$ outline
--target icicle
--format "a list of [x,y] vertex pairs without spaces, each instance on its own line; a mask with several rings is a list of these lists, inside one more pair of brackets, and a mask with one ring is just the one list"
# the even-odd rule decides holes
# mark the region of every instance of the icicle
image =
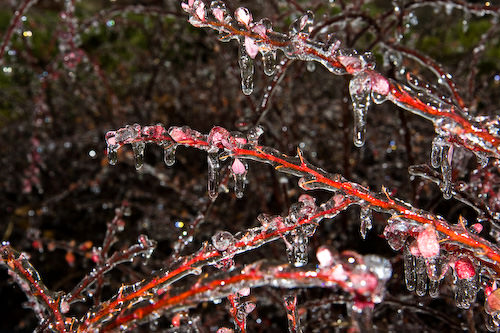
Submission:
[[264,73],[269,76],[273,76],[276,71],[277,61],[277,55],[275,50],[268,50],[264,51],[261,51],[262,56],[262,60],[264,69]]
[[468,309],[475,299],[478,289],[478,285],[476,277],[468,279],[457,279],[457,282],[455,284],[455,299],[457,307],[464,309]]
[[446,144],[446,142],[445,138],[441,136],[438,136],[433,139],[432,145],[431,156],[431,163],[432,167],[437,168],[441,165],[441,161],[443,148]]
[[362,207],[360,211],[360,232],[363,239],[365,239],[368,231],[371,230],[372,226],[372,213],[370,207]]
[[243,196],[243,192],[246,185],[246,179],[247,171],[248,167],[246,162],[245,162],[240,159],[236,158],[233,162],[231,168],[234,179],[234,190],[237,198],[242,198]]
[[242,90],[245,95],[250,95],[253,91],[253,82],[254,66],[252,58],[248,54],[246,50],[244,40],[240,40],[239,55],[239,63],[241,74],[241,82]]
[[131,144],[133,151],[135,163],[135,167],[137,171],[138,170],[141,169],[144,163],[144,155],[145,143],[143,142],[133,142]]
[[288,295],[284,297],[284,304],[287,314],[288,325],[289,331],[291,333],[298,333],[302,332],[301,328],[300,327],[300,320],[297,309],[297,299],[296,295]]
[[164,145],[164,163],[168,166],[172,166],[175,162],[175,155],[177,144],[173,143],[168,143]]
[[415,291],[416,287],[417,279],[415,269],[415,257],[412,255],[409,244],[406,244],[405,246],[403,255],[404,267],[405,282],[408,290],[411,291]]
[[115,165],[117,162],[117,153],[119,146],[116,139],[116,132],[114,131],[109,131],[108,133],[107,131],[105,138],[107,145],[107,150],[108,160],[111,165]]
[[364,71],[351,78],[349,85],[349,89],[353,105],[354,121],[354,145],[359,147],[364,146],[366,129],[366,116],[370,105],[371,87],[371,81],[369,75]]
[[440,280],[431,280],[430,279],[428,288],[429,290],[429,295],[433,298],[437,298],[439,295]]
[[415,257],[415,265],[416,283],[415,290],[417,295],[419,296],[423,296],[426,294],[427,290],[427,277],[425,261],[423,257],[417,256],[419,257]]
[[285,244],[286,246],[287,254],[289,263],[293,264],[296,267],[302,267],[308,263],[308,245],[309,239],[307,236],[303,235],[300,229],[292,234],[288,234],[285,238],[289,242]]
[[118,157],[117,153],[119,145],[108,145],[107,150],[109,164],[114,165],[117,163]]
[[212,200],[216,199],[218,195],[219,185],[219,173],[220,165],[219,161],[218,152],[213,153],[212,151],[207,154],[208,170],[208,192],[209,196]]
[[[298,267],[304,266],[308,261],[308,244],[309,240],[308,236],[313,234],[315,228],[313,225],[313,230],[309,230],[309,226],[304,226],[304,228],[298,228],[287,233],[284,238],[289,262],[295,266]],[[288,215],[285,219],[284,223],[288,226],[295,226],[300,220],[308,217],[314,214],[317,208],[314,203],[314,199],[307,195],[303,195],[299,198],[299,202],[290,207]]]
[[442,272],[441,259],[437,256],[435,257],[425,259],[426,267],[427,265],[427,274],[428,276],[431,281],[439,281],[442,277]]
[[453,156],[453,145],[449,146],[448,145],[448,149],[443,149],[443,155],[441,159],[441,169],[443,181],[441,189],[443,194],[444,199],[451,199],[452,195],[452,165],[451,167]]

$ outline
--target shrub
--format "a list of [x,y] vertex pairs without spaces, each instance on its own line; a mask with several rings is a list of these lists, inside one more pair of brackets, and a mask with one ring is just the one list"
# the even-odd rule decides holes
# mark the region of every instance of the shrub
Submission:
[[[25,0],[1,10],[4,35],[0,46],[3,138],[2,210],[5,218],[1,249],[4,278],[3,329],[49,331],[248,331],[267,330],[275,331],[466,330],[497,330],[500,319],[500,294],[496,283],[500,269],[499,229],[500,213],[500,120],[496,103],[500,82],[498,24],[500,6],[454,1],[336,1],[255,1],[243,3],[191,0],[179,4],[144,1],[139,4],[64,1],[40,3]],[[20,311],[23,292],[27,310]],[[20,292],[6,284],[14,280]]]

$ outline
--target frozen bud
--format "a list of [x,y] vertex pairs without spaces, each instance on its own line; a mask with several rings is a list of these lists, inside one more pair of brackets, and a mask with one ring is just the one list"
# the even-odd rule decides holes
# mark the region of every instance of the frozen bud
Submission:
[[219,251],[224,251],[229,248],[232,244],[234,240],[234,239],[233,235],[229,232],[225,231],[219,231],[213,236],[212,237],[212,243],[215,248]]
[[241,296],[249,296],[250,294],[250,288],[246,287],[243,288],[239,290],[238,289],[238,294]]
[[253,59],[254,59],[259,51],[259,48],[255,42],[256,41],[252,38],[247,36],[245,38],[245,48],[248,55]]
[[223,128],[218,126],[214,126],[211,130],[208,136],[208,142],[211,146],[212,151],[213,150],[217,150],[220,146],[230,149],[234,148],[234,141],[232,137],[230,132]]
[[185,140],[189,140],[190,138],[184,130],[183,128],[177,127],[171,127],[169,130],[169,135],[177,142],[183,141]]
[[229,328],[223,327],[222,327],[218,329],[217,332],[218,333],[234,333],[234,330]]
[[234,174],[239,175],[245,174],[246,172],[246,168],[244,164],[237,158],[236,158],[233,163],[231,167],[231,171],[232,170]]
[[224,14],[223,10],[222,10],[219,8],[215,8],[212,10],[214,15],[218,21],[222,22],[224,19]]
[[500,289],[495,289],[487,296],[486,303],[486,311],[489,313],[493,313],[499,311],[500,311]]
[[256,33],[263,38],[265,38],[267,30],[264,24],[258,23],[260,24],[256,24],[252,27],[252,31]]
[[481,233],[483,229],[483,225],[479,223],[474,223],[476,224],[471,225],[470,230],[471,228],[471,231],[478,234]]
[[195,4],[197,4],[195,10],[196,16],[202,21],[206,20],[205,19],[206,12],[205,11],[205,4],[201,1],[200,1]]
[[370,72],[371,80],[371,85],[372,91],[385,96],[389,94],[390,87],[389,82],[387,79],[378,73],[374,72]]
[[330,267],[334,262],[334,256],[332,252],[328,247],[322,246],[320,247],[319,247],[316,253],[316,256],[319,263],[320,267]]
[[440,249],[435,228],[431,225],[427,225],[425,229],[418,234],[417,239],[417,243],[418,249],[421,254],[424,258],[430,258],[435,256],[439,254]]
[[237,21],[247,26],[252,22],[252,16],[248,9],[244,7],[240,7],[236,9],[235,13],[235,17]]
[[70,305],[66,300],[62,300],[60,304],[60,309],[61,313],[67,313],[70,309]]
[[210,5],[212,12],[214,16],[219,22],[223,22],[224,20],[224,18],[227,14],[227,10],[225,5],[224,2],[216,0],[217,1],[212,1],[211,5]]
[[251,302],[246,302],[242,304],[238,307],[238,309],[243,311],[246,314],[248,314],[252,312],[256,307],[255,303]]
[[469,258],[465,257],[461,257],[455,262],[454,266],[456,274],[459,279],[469,279],[475,276],[476,274],[475,267],[474,265]]

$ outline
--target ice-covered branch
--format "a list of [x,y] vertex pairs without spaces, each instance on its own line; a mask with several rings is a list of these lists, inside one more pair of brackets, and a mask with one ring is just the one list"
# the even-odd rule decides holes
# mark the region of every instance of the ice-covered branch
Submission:
[[225,269],[232,267],[234,263],[233,259],[235,255],[258,248],[269,242],[280,239],[285,241],[291,262],[297,266],[301,266],[307,263],[307,238],[313,235],[317,225],[322,219],[334,217],[341,211],[347,208],[353,201],[349,199],[336,196],[316,209],[312,209],[311,197],[305,196],[298,204],[291,206],[289,215],[285,217],[262,215],[258,218],[262,226],[239,232],[234,235],[225,231],[220,231],[213,236],[211,244],[206,242],[195,254],[179,258],[173,266],[159,272],[152,278],[138,283],[132,286],[124,286],[114,298],[104,303],[89,313],[88,317],[83,320],[82,330],[101,326],[103,321],[107,322],[112,316],[120,310],[147,298],[164,293],[169,290],[171,284],[190,274],[200,274],[203,266],[212,265]]
[[[392,270],[388,260],[375,256],[361,256],[351,252],[335,255],[323,248],[318,256],[321,265],[316,269],[305,269],[295,268],[289,265],[273,265],[262,261],[239,268],[213,275],[205,275],[192,284],[187,285],[175,290],[168,290],[161,294],[153,296],[148,302],[141,302],[129,308],[116,318],[104,324],[102,330],[107,331],[117,327],[126,327],[132,323],[150,316],[192,307],[204,301],[212,301],[237,294],[248,295],[249,291],[242,291],[263,286],[269,286],[279,288],[308,288],[312,287],[331,288],[340,288],[352,296],[352,307],[354,311],[362,311],[367,308],[373,308],[374,304],[381,302],[383,298],[384,284],[390,278]],[[252,305],[251,309],[246,308],[244,315],[254,309]],[[242,307],[238,306],[237,311]]]
[[67,332],[65,325],[65,318],[63,314],[69,310],[69,304],[62,299],[61,294],[55,294],[49,291],[42,281],[38,272],[31,264],[26,254],[15,251],[8,242],[3,242],[0,248],[1,259],[0,264],[6,266],[9,271],[9,273],[24,292],[28,299],[28,304],[36,314],[40,321],[40,325],[46,325],[49,329],[61,332]]
[[[410,55],[430,67],[434,72],[439,74],[450,89],[458,105],[444,102],[438,97],[415,88],[386,78],[374,70],[375,64],[370,53],[360,54],[354,50],[342,48],[339,40],[332,39],[326,43],[310,39],[313,23],[313,16],[310,11],[293,22],[287,34],[280,33],[273,30],[271,22],[266,19],[254,22],[251,13],[245,8],[241,7],[236,10],[233,18],[228,12],[223,1],[213,1],[209,8],[200,0],[190,0],[182,5],[183,9],[190,14],[189,22],[197,27],[206,27],[219,31],[219,40],[226,41],[234,39],[238,41],[240,53],[239,65],[241,69],[242,89],[245,94],[250,94],[253,90],[254,58],[261,52],[265,74],[273,75],[276,67],[277,51],[281,50],[288,58],[322,63],[330,72],[338,75],[353,74],[349,87],[353,105],[354,119],[354,142],[356,146],[363,146],[365,139],[365,129],[367,112],[372,101],[379,103],[388,100],[405,109],[432,121],[439,137],[442,137],[447,146],[460,145],[476,153],[483,162],[489,157],[500,158],[500,120],[483,117],[472,118],[461,111],[464,104],[456,89],[453,81],[439,66],[426,57],[413,52]],[[452,5],[461,6],[462,2],[456,1]],[[493,7],[480,10],[493,10]],[[446,191],[445,196],[449,197]]]
[[172,162],[172,151],[178,144],[208,151],[208,194],[213,198],[217,197],[220,163],[231,158],[231,171],[235,178],[235,193],[242,196],[244,182],[240,177],[246,177],[247,167],[243,161],[248,159],[272,165],[278,171],[300,177],[299,185],[303,190],[320,189],[334,192],[349,198],[353,198],[363,208],[361,212],[361,232],[363,236],[371,227],[371,210],[391,214],[386,235],[390,244],[392,235],[402,242],[401,246],[392,246],[399,250],[407,236],[417,236],[431,227],[436,234],[435,242],[439,242],[440,246],[452,251],[464,251],[478,260],[491,269],[490,273],[494,276],[500,273],[500,249],[486,240],[470,232],[461,225],[452,225],[441,217],[416,208],[400,200],[392,198],[384,188],[381,193],[376,193],[356,183],[348,181],[341,174],[331,174],[307,162],[299,150],[298,157],[291,157],[283,154],[276,149],[258,145],[258,138],[263,132],[259,127],[252,129],[246,136],[238,132],[231,133],[220,127],[214,127],[207,136],[187,127],[171,127],[168,131],[161,125],[143,127],[136,125],[108,132],[106,136],[110,163],[116,163],[118,148],[125,144],[131,143],[136,159],[136,166],[142,164],[145,143],[154,142],[164,147],[166,160]]

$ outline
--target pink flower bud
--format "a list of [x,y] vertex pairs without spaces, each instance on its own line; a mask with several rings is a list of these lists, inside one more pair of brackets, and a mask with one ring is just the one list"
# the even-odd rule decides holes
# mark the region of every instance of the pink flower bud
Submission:
[[201,21],[204,21],[205,19],[205,6],[203,2],[200,2],[195,11],[196,13],[196,14]]
[[236,158],[233,163],[231,168],[234,174],[239,175],[245,174],[246,172],[246,168],[244,164],[238,159]]
[[374,72],[371,73],[372,90],[377,93],[385,96],[389,94],[390,86],[388,80],[384,77],[378,73]]
[[235,17],[237,21],[247,26],[252,22],[252,16],[248,9],[244,7],[240,7],[236,9],[235,13]]
[[257,24],[252,27],[252,31],[256,33],[263,38],[267,37],[266,36],[266,31],[267,31],[266,27],[262,24]]
[[469,279],[475,276],[476,274],[475,268],[474,265],[469,258],[465,257],[461,257],[456,261],[454,266],[456,274],[459,279]]
[[440,249],[435,228],[431,225],[427,225],[425,229],[418,234],[417,239],[417,245],[419,250],[421,254],[424,258],[430,258],[435,256],[439,254]]
[[246,36],[245,39],[245,47],[246,51],[251,58],[254,59],[256,56],[259,50],[259,48],[255,42],[256,41],[252,38]]
[[223,22],[224,20],[224,11],[219,8],[213,8],[212,10],[213,14],[215,17],[219,22]]
[[317,249],[316,256],[318,261],[320,265],[320,267],[330,267],[334,262],[334,258],[332,252],[326,247],[323,246]]

